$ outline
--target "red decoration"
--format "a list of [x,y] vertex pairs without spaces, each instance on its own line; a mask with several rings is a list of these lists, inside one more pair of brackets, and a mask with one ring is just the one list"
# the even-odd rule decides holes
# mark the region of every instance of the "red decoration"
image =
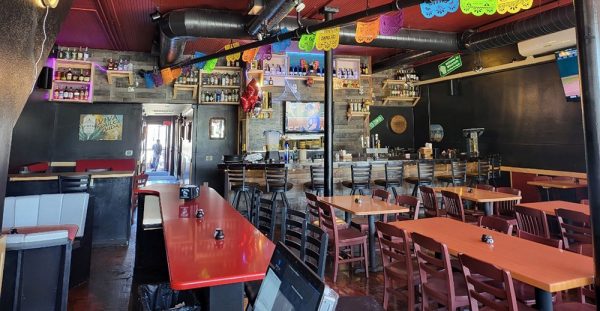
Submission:
[[259,89],[257,81],[253,78],[248,84],[241,98],[241,103],[242,109],[246,112],[251,112],[254,108],[258,100],[258,95]]

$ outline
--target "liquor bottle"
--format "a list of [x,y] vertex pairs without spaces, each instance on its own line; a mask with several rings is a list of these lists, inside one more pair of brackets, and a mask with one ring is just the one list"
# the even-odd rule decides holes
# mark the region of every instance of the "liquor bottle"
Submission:
[[59,88],[59,93],[58,97],[59,99],[63,99],[64,97],[64,90],[63,88]]
[[73,71],[72,80],[75,81],[79,81],[79,76],[76,71]]
[[80,45],[78,52],[77,53],[77,60],[83,60],[84,58],[83,53],[83,49]]
[[88,52],[88,48],[87,45],[83,53],[83,60],[86,61],[89,59],[90,55],[89,50]]
[[240,61],[239,60],[235,60],[235,64],[234,62],[235,67],[240,67]]
[[119,71],[122,71],[123,69],[123,61],[120,57],[117,67],[118,72]]
[[59,89],[58,87],[54,89],[53,93],[53,97],[54,99],[58,99],[59,97]]
[[80,93],[78,89],[76,88],[75,88],[74,92],[73,96],[74,94],[74,99],[80,99],[79,96],[80,98]]
[[89,87],[86,86],[85,89],[84,94],[84,98],[86,101],[89,97]]
[[57,57],[59,59],[64,59],[64,49],[62,48],[60,48],[58,52]]
[[268,83],[269,85],[273,85],[273,82],[272,77],[269,77]]
[[71,81],[73,76],[71,69],[69,68],[66,74],[66,79],[67,81]]
[[84,77],[84,82],[89,82],[90,80],[91,71],[86,70],[86,73]]

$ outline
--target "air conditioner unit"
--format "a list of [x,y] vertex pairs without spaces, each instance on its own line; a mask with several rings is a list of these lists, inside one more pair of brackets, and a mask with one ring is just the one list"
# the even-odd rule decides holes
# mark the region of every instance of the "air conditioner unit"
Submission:
[[575,28],[571,28],[546,35],[523,41],[518,43],[518,50],[521,55],[527,57],[536,55],[545,54],[549,52],[553,52],[570,47],[576,46],[576,35]]

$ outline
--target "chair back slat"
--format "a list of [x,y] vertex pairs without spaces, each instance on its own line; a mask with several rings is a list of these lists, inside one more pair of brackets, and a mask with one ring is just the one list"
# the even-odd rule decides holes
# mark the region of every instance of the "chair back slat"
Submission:
[[[494,214],[512,218],[516,218],[514,208],[514,206],[520,203],[520,200],[511,200],[507,201],[500,201],[494,203]],[[521,190],[508,187],[496,187],[496,192],[504,193],[509,194],[521,196]]]
[[231,165],[227,166],[227,178],[229,185],[233,184],[245,186],[244,184],[246,180],[246,170],[244,165],[238,165]]
[[464,208],[460,196],[456,193],[448,191],[443,190],[441,192],[445,210],[448,217],[460,221],[465,222],[465,217]]
[[313,190],[319,187],[324,187],[324,168],[323,166],[311,165],[310,168],[310,175],[312,188]]
[[328,234],[321,228],[308,223],[307,223],[305,232],[304,245],[304,262],[322,279],[324,279],[328,241]]
[[521,238],[534,242],[556,248],[561,249],[563,248],[562,240],[558,240],[549,238],[542,237],[534,234],[529,233],[525,231],[518,231],[517,234],[518,237]]
[[390,193],[388,191],[381,189],[374,189],[372,193],[372,198],[379,199],[382,201],[387,202],[389,202]]
[[282,233],[284,237],[284,244],[289,247],[292,251],[296,252],[298,257],[302,259],[304,256],[303,243],[304,245],[304,232],[306,231],[307,217],[306,213],[297,210],[289,209],[286,212],[286,216],[284,219],[284,223],[283,225],[285,232]]
[[386,273],[386,268],[390,268],[394,264],[401,262],[407,276],[412,277],[413,273],[412,258],[410,247],[410,240],[406,231],[393,225],[381,222],[377,222],[376,225],[377,234],[382,258],[383,261],[384,273]]
[[287,184],[288,172],[287,167],[274,167],[266,166],[265,170],[266,192],[271,192],[271,187],[283,187],[283,189],[287,189]]
[[369,185],[371,182],[371,175],[372,165],[368,164],[370,165],[353,165],[351,166],[351,170],[352,184],[355,185]]
[[517,222],[518,230],[520,231],[524,231],[531,234],[546,238],[550,238],[546,215],[543,211],[522,206],[517,205],[515,208],[515,213]]
[[331,243],[335,244],[339,240],[338,235],[338,231],[336,223],[336,218],[334,209],[331,205],[317,200],[317,204],[319,208],[320,216],[319,220],[321,228],[328,233]]
[[436,217],[440,216],[440,212],[438,206],[438,204],[435,192],[433,188],[425,186],[421,186],[419,187],[423,203],[424,211],[426,217]]
[[418,181],[419,185],[430,185],[433,181],[434,172],[435,168],[435,162],[431,160],[422,160],[417,163],[417,171]]
[[397,162],[389,162],[385,164],[385,173],[386,183],[388,184],[392,183],[397,184],[402,184],[403,177],[404,173],[404,169],[403,162],[399,161]]
[[275,223],[276,211],[274,201],[262,198],[259,198],[259,205],[257,221],[259,231],[266,235],[270,240],[274,240]]
[[479,218],[479,226],[485,228],[499,232],[511,235],[513,232],[513,224],[506,220],[498,217],[490,216],[483,216]]
[[[585,245],[592,245],[592,233],[590,216],[580,212],[564,209],[556,209],[555,213],[557,217],[560,226],[562,239],[563,239],[563,244],[566,249],[587,255],[591,255],[590,251],[591,247],[585,247]],[[571,247],[572,245],[577,247],[575,248]]]
[[466,184],[467,178],[467,162],[465,161],[456,160],[452,160],[451,164],[452,184],[454,186],[461,186]]
[[[397,205],[407,207],[410,209],[408,219],[413,220],[417,220],[419,216],[420,210],[420,202],[418,198],[416,197],[411,196],[407,195],[398,195],[395,200]],[[398,220],[400,220],[403,218],[399,215],[397,216]]]
[[476,184],[475,187],[477,189],[485,190],[490,191],[495,191],[495,187],[491,185],[487,184]]
[[317,202],[318,200],[316,195],[312,193],[308,192],[305,192],[306,199],[307,205],[307,211],[310,218],[309,220],[311,223],[319,220],[319,207],[317,206]]

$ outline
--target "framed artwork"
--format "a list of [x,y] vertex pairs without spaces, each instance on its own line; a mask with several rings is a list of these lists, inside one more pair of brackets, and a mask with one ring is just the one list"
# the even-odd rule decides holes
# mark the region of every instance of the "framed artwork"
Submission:
[[211,118],[209,121],[209,139],[225,139],[225,119],[223,118]]
[[123,115],[111,115],[89,114],[80,114],[79,133],[79,141],[85,141],[122,140],[123,124]]

